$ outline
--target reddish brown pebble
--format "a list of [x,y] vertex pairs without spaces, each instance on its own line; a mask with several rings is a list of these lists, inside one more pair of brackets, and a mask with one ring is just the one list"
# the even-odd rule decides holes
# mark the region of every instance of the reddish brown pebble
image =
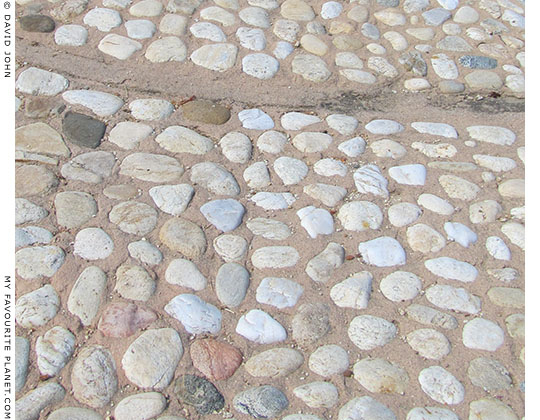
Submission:
[[242,362],[243,357],[240,351],[231,345],[208,338],[194,341],[191,345],[190,349],[190,353],[193,364],[206,378],[212,381],[217,380],[223,380],[232,376]]
[[106,307],[98,323],[98,330],[104,335],[108,337],[118,338],[127,337],[146,327],[157,318],[156,314],[150,310],[142,308],[132,303],[124,302],[115,302]]

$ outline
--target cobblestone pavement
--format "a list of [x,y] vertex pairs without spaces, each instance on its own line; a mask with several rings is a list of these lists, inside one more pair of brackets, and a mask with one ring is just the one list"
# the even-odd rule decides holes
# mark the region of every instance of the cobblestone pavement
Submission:
[[291,420],[511,420],[524,418],[524,2],[519,0],[364,0],[347,2],[288,0],[75,0],[42,2],[19,0],[17,12],[16,144],[17,418],[61,420],[228,419],[271,418]]

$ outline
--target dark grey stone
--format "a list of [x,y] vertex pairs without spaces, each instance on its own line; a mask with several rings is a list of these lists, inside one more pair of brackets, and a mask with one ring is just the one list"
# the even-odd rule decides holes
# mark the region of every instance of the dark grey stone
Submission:
[[103,122],[86,115],[69,111],[71,112],[67,112],[62,122],[62,130],[66,139],[72,143],[80,146],[94,149],[99,146],[106,130],[106,126]]
[[194,406],[198,413],[205,415],[219,411],[223,408],[225,403],[222,395],[213,384],[204,378],[193,375],[186,374],[181,376],[175,381],[174,392],[181,403]]
[[422,13],[422,15],[426,24],[432,26],[439,26],[447,20],[452,16],[451,12],[442,8],[435,8]]
[[27,15],[20,18],[19,21],[21,27],[24,31],[33,32],[37,32],[46,33],[54,31],[55,27],[55,23],[53,19],[47,16],[43,15],[35,14],[30,14],[32,15]]
[[496,68],[498,63],[497,60],[489,57],[481,56],[466,55],[459,58],[459,62],[462,66],[467,67],[473,69],[491,69]]
[[242,413],[247,414],[255,418],[261,418],[266,419],[275,417],[288,407],[289,402],[283,392],[273,386],[267,385],[250,388],[236,395],[233,400],[233,405],[236,410]]

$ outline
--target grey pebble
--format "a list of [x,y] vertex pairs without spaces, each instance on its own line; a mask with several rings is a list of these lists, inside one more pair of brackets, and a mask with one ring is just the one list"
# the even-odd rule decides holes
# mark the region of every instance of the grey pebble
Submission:
[[250,388],[236,395],[233,400],[233,405],[235,409],[241,413],[250,415],[255,418],[271,418],[275,417],[288,407],[289,401],[283,392],[276,388],[270,385],[266,385],[262,386]]

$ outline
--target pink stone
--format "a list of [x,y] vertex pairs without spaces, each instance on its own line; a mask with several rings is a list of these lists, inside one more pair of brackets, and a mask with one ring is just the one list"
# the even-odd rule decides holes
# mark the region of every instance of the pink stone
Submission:
[[190,353],[193,364],[206,378],[212,381],[226,379],[232,376],[242,362],[243,357],[241,352],[235,347],[229,344],[221,342],[209,338],[194,341],[191,345],[190,349]]
[[98,324],[98,330],[108,337],[118,338],[127,337],[135,333],[139,330],[144,328],[158,318],[153,311],[139,307],[135,304],[127,302],[114,302],[107,306],[104,310]]

